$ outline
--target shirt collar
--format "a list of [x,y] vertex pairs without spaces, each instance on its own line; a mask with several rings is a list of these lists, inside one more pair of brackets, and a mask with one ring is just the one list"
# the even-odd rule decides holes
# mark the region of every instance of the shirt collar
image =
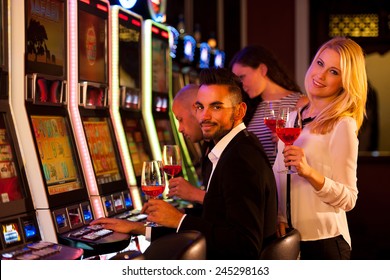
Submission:
[[235,127],[219,141],[218,142],[210,152],[208,156],[210,160],[213,164],[213,166],[218,159],[219,159],[222,153],[226,147],[230,142],[238,133],[246,128],[245,123],[241,123]]

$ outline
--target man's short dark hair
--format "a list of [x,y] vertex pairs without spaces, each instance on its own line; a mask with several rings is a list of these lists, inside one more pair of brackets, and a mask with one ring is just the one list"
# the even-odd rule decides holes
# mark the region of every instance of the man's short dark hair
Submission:
[[199,77],[200,81],[200,86],[205,85],[223,85],[228,86],[229,92],[233,95],[236,102],[239,103],[243,101],[242,90],[242,84],[240,78],[233,73],[229,70],[225,68],[206,68],[208,69],[203,69],[200,73]]

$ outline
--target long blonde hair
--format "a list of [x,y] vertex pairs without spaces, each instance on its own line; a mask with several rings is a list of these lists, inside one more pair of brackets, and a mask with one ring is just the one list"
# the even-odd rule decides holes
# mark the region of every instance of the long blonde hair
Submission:
[[[334,100],[318,114],[314,121],[310,125],[311,132],[319,134],[325,134],[332,130],[334,126],[342,117],[349,116],[356,120],[358,131],[363,123],[364,117],[366,113],[365,107],[367,99],[367,78],[364,53],[361,47],[351,39],[343,37],[335,37],[322,45],[318,50],[314,58],[312,63],[315,63],[322,52],[326,49],[331,49],[337,52],[340,56],[340,63],[342,82],[342,90]],[[311,94],[307,90],[305,77],[305,85],[309,100],[311,99]]]

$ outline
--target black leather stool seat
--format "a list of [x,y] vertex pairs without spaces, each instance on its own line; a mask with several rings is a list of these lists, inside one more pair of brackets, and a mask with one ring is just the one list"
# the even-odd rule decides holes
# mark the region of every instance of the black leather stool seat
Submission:
[[206,260],[206,240],[202,233],[195,231],[182,231],[184,232],[168,234],[153,241],[145,251],[144,253],[137,251],[130,251],[117,254],[111,259],[116,260],[124,260],[128,259],[137,260]]
[[291,229],[293,230],[288,231],[285,235],[274,240],[262,251],[260,259],[267,260],[297,260],[299,256],[300,248],[300,243],[301,237],[299,231],[295,229]]

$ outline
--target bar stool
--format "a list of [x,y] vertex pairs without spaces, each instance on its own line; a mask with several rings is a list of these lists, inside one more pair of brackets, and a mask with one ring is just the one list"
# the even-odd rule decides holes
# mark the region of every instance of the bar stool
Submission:
[[195,231],[183,231],[183,232],[167,234],[153,241],[145,251],[144,253],[137,251],[130,251],[119,253],[110,260],[183,260],[206,260],[206,240],[202,233]]
[[299,256],[300,250],[300,243],[301,237],[299,231],[295,229],[292,229],[285,234],[285,235],[274,240],[263,250],[261,254],[260,259],[265,260],[297,260]]

